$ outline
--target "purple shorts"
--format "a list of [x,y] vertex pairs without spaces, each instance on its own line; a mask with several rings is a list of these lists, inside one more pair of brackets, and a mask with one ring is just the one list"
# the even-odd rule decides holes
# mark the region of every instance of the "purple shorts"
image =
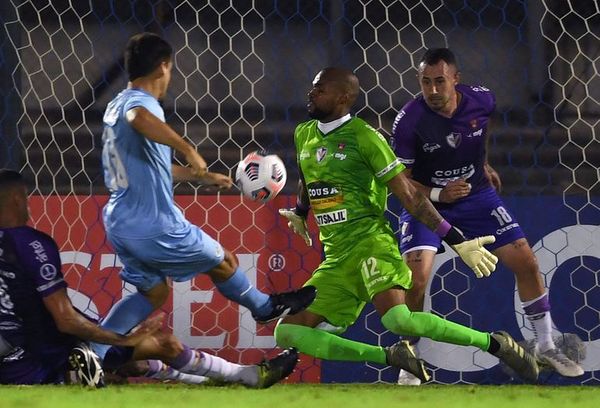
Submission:
[[[496,239],[495,243],[486,246],[490,251],[515,241],[525,236],[518,222],[514,216],[506,207],[493,187],[486,187],[453,204],[435,204],[438,210],[445,220],[462,231],[466,238],[470,239],[486,235],[494,235]],[[398,237],[401,253],[422,249],[427,249],[437,251],[441,245],[441,238],[423,224],[417,220],[404,209],[400,217],[400,233]]]
[[64,383],[65,375],[68,368],[67,358],[71,347],[65,347],[64,352],[58,352],[54,353],[50,356],[42,356],[29,352],[17,347],[12,355],[6,357],[0,364],[0,384],[22,384],[26,385],[41,384],[59,384]]

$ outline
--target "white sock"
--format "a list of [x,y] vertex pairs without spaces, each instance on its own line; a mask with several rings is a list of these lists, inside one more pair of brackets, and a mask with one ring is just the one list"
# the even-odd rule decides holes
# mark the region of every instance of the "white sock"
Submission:
[[202,352],[194,351],[194,356],[189,363],[179,369],[182,373],[197,375],[232,382],[242,383],[246,385],[253,386],[258,383],[258,370],[257,366],[251,365],[242,365],[230,362],[222,358]]
[[[532,314],[525,314],[531,323],[533,328],[537,349],[541,352],[556,348],[552,336],[552,324],[550,312],[549,310],[536,313],[534,310]],[[547,305],[545,309],[549,308],[547,301],[547,294],[545,293],[534,299],[528,301],[522,302],[523,309],[527,312],[527,309],[535,308],[534,304],[545,301]]]
[[183,373],[163,363],[162,361],[156,360],[158,366],[146,374],[146,377],[155,379],[161,381],[168,381],[166,380],[176,381],[188,384],[200,384],[205,382],[210,379],[207,377],[196,375]]
[[533,327],[537,347],[540,352],[544,352],[550,349],[554,349],[555,345],[552,338],[552,334],[551,317],[549,312],[545,312],[535,315],[527,316]]

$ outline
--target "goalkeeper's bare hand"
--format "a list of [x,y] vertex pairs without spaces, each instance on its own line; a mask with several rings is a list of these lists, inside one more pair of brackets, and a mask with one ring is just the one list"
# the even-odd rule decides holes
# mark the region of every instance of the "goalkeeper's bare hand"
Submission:
[[474,272],[477,278],[487,277],[495,270],[498,258],[484,247],[485,244],[490,244],[496,241],[494,236],[483,236],[454,245],[451,246],[461,258]]
[[309,234],[308,229],[306,218],[297,214],[293,209],[281,208],[278,213],[288,219],[288,227],[297,234],[301,236],[304,240],[307,246],[312,246],[312,240]]

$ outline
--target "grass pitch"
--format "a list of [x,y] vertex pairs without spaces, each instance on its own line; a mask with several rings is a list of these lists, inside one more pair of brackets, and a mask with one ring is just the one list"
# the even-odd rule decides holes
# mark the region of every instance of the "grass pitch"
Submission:
[[235,408],[339,408],[366,408],[370,407],[385,408],[399,407],[414,408],[467,408],[471,407],[482,408],[508,407],[513,408],[559,407],[594,408],[600,407],[600,387],[588,386],[568,386],[559,387],[537,386],[452,386],[431,385],[419,387],[403,387],[385,384],[372,385],[360,384],[281,384],[266,390],[251,390],[240,386],[218,387],[157,384],[132,384],[120,386],[111,386],[101,390],[87,389],[76,386],[0,386],[0,407],[31,408],[150,408],[154,407]]

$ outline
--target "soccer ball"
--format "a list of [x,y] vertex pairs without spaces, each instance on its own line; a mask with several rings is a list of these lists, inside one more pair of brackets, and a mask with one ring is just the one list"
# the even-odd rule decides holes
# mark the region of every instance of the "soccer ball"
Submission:
[[266,202],[272,199],[282,190],[285,185],[287,177],[286,169],[282,161],[277,155],[256,151],[249,154],[242,160],[238,164],[236,172],[236,184],[244,196],[256,201]]

